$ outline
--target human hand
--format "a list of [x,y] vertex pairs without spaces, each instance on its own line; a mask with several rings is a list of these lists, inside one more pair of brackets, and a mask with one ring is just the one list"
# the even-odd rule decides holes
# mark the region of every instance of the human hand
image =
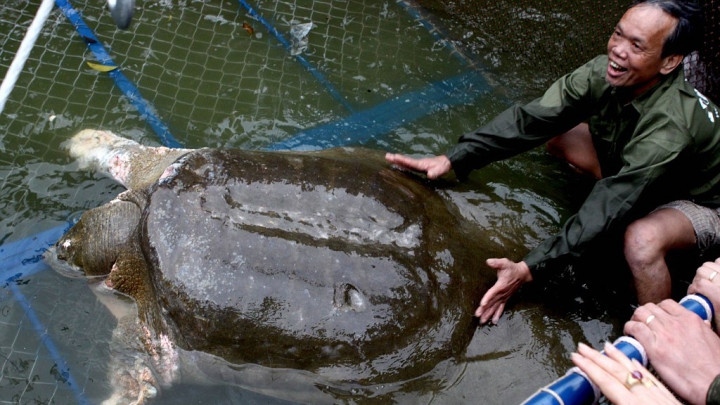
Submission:
[[615,405],[679,405],[680,403],[668,389],[661,383],[644,367],[634,359],[630,359],[610,343],[606,343],[604,349],[605,355],[581,342],[578,347],[578,352],[571,355],[572,362],[586,374],[591,381],[598,386],[602,393]]
[[720,258],[712,262],[707,262],[698,268],[695,276],[691,284],[688,289],[688,294],[701,294],[710,300],[716,310],[714,320],[716,331],[720,331]]
[[720,373],[720,339],[700,317],[671,300],[666,300],[657,305],[650,303],[637,308],[632,317],[625,325],[624,332],[631,335],[643,345],[650,361],[662,380],[677,394],[692,404],[705,404],[708,390],[715,377]]
[[480,323],[483,324],[492,319],[492,324],[497,324],[507,301],[517,290],[523,284],[532,280],[532,276],[530,272],[529,268],[525,262],[516,263],[504,258],[500,259],[489,259],[485,262],[491,267],[497,270],[498,279],[492,288],[485,293],[475,313],[476,317],[480,318]]
[[404,169],[413,171],[424,172],[429,179],[435,179],[442,176],[450,171],[452,167],[450,160],[444,155],[426,158],[417,159],[398,154],[387,153],[385,157],[388,162]]

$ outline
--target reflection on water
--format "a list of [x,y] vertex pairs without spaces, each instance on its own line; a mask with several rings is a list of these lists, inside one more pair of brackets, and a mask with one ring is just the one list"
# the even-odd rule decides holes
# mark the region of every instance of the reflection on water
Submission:
[[[44,265],[36,274],[4,281],[0,294],[0,362],[3,366],[0,381],[0,401],[4,403],[54,403],[72,404],[77,402],[77,393],[81,391],[89,403],[99,403],[110,393],[106,377],[107,373],[108,344],[115,320],[103,305],[97,301],[84,280],[64,278]],[[68,364],[63,364],[59,361],[64,359]],[[8,273],[3,270],[4,280]]]
[[[385,105],[389,111],[408,102],[427,112],[364,142],[367,147],[417,155],[440,154],[454,144],[458,136],[484,123],[516,99],[536,94],[549,75],[538,77],[519,72],[515,62],[493,63],[494,58],[505,55],[491,45],[505,42],[505,35],[459,17],[468,13],[434,7],[435,17],[454,33],[458,26],[466,30],[468,45],[482,37],[490,46],[469,46],[492,87],[479,91],[480,96],[458,103],[451,98],[429,100],[428,86],[472,69],[466,61],[459,60],[417,20],[395,2],[353,1],[263,1],[254,4],[262,15],[284,35],[293,24],[314,22],[303,57],[342,97],[342,103],[307,67],[288,54],[271,32],[234,2],[139,2],[134,25],[129,31],[115,31],[100,1],[78,1],[76,5],[89,25],[179,140],[189,147],[232,147],[259,149],[311,129],[338,122],[350,122],[359,112]],[[60,145],[73,134],[86,126],[107,129],[150,145],[159,141],[131,104],[105,75],[88,68],[86,61],[93,58],[63,15],[54,11],[0,119],[0,244],[9,244],[60,224],[110,200],[123,189],[107,179],[77,170]],[[627,312],[627,297],[599,292],[595,279],[576,278],[568,272],[555,284],[527,288],[514,300],[499,325],[479,327],[462,358],[441,363],[429,376],[392,387],[362,387],[350,392],[338,392],[329,387],[307,387],[308,392],[319,390],[330,400],[347,402],[440,403],[464,403],[482,397],[485,404],[517,403],[564,372],[571,365],[567,354],[582,340],[594,345],[619,334]],[[469,182],[453,185],[446,191],[473,227],[490,230],[510,258],[520,258],[539,241],[552,234],[583,197],[570,173],[539,150],[473,173]],[[43,269],[16,286],[30,299],[32,307],[65,358],[89,402],[96,403],[108,392],[104,369],[113,320],[81,280],[65,279]],[[56,403],[72,403],[74,397],[57,373],[39,341],[34,349],[17,344],[34,339],[28,316],[7,285],[2,289],[0,401],[54,398]],[[264,403],[267,397],[228,384],[211,388],[189,385],[170,388],[156,403],[177,403],[179,398],[198,403]],[[0,73],[4,73],[37,5],[13,0],[0,6],[0,30],[9,34],[0,40]],[[535,9],[517,15],[529,24],[540,20],[565,27],[577,26],[582,16]],[[3,280],[17,273],[15,268],[2,267]],[[20,389],[35,381],[30,395]],[[242,27],[251,24],[253,33]]]
[[622,0],[546,0],[541,2],[530,0],[513,0],[494,2],[479,0],[459,0],[451,2],[432,0],[417,0],[424,6],[431,10],[444,22],[450,37],[462,43],[506,85],[515,99],[528,100],[536,97],[560,76],[580,66],[595,56],[606,52],[606,45],[613,28],[630,3]]

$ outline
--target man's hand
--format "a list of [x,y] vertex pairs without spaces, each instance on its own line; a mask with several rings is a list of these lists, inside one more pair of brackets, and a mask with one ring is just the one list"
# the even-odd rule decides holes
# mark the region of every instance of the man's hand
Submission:
[[705,404],[708,389],[716,376],[720,373],[720,339],[700,317],[671,300],[666,300],[657,305],[650,303],[637,308],[631,320],[626,323],[624,330],[626,334],[631,335],[641,343],[647,352],[649,360],[661,378],[671,390],[692,404]]
[[452,167],[450,160],[444,155],[427,158],[416,159],[404,155],[387,153],[385,157],[388,162],[397,166],[403,169],[425,173],[429,179],[435,179],[448,173]]
[[516,263],[504,258],[500,259],[488,259],[486,262],[491,268],[497,269],[498,279],[493,287],[485,293],[475,313],[476,317],[480,318],[480,323],[483,324],[492,318],[492,323],[497,323],[503,311],[507,301],[517,290],[521,285],[532,280],[532,276],[530,272],[529,268],[525,262]]
[[700,294],[708,298],[716,309],[714,320],[716,331],[720,333],[720,258],[712,262],[707,262],[697,269],[696,274],[691,284],[688,289],[688,294]]

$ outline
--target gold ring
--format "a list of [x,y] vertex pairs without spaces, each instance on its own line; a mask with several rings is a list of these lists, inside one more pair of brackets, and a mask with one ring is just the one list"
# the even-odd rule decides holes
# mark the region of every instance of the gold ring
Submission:
[[629,372],[626,379],[626,383],[625,385],[629,388],[642,382],[643,382],[643,376],[641,372],[637,370],[634,370],[636,371]]
[[650,325],[648,324],[655,319],[655,315],[650,315],[646,320],[646,322],[645,320],[646,325]]
[[712,281],[713,281],[714,277],[719,273],[717,271],[713,271],[709,277],[709,280]]
[[656,385],[654,381],[648,378],[644,378],[643,377],[642,382],[647,388],[655,387]]

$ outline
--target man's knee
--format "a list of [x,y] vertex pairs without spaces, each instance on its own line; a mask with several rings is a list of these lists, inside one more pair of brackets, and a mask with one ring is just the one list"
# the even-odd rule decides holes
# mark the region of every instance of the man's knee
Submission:
[[667,246],[663,237],[660,223],[645,218],[634,222],[626,229],[624,241],[624,252],[627,263],[632,273],[638,300],[641,304],[659,301],[670,297],[672,285],[668,269],[664,259],[667,252]]
[[659,233],[660,231],[654,222],[646,219],[641,219],[632,223],[626,230],[624,238],[624,255],[632,270],[643,268],[659,258],[657,256],[664,257],[664,252]]
[[696,243],[694,228],[689,219],[680,211],[670,208],[653,211],[647,216],[630,224],[626,230],[624,240],[624,252],[627,262],[633,270],[647,267],[664,259],[669,250],[682,250],[694,247]]

